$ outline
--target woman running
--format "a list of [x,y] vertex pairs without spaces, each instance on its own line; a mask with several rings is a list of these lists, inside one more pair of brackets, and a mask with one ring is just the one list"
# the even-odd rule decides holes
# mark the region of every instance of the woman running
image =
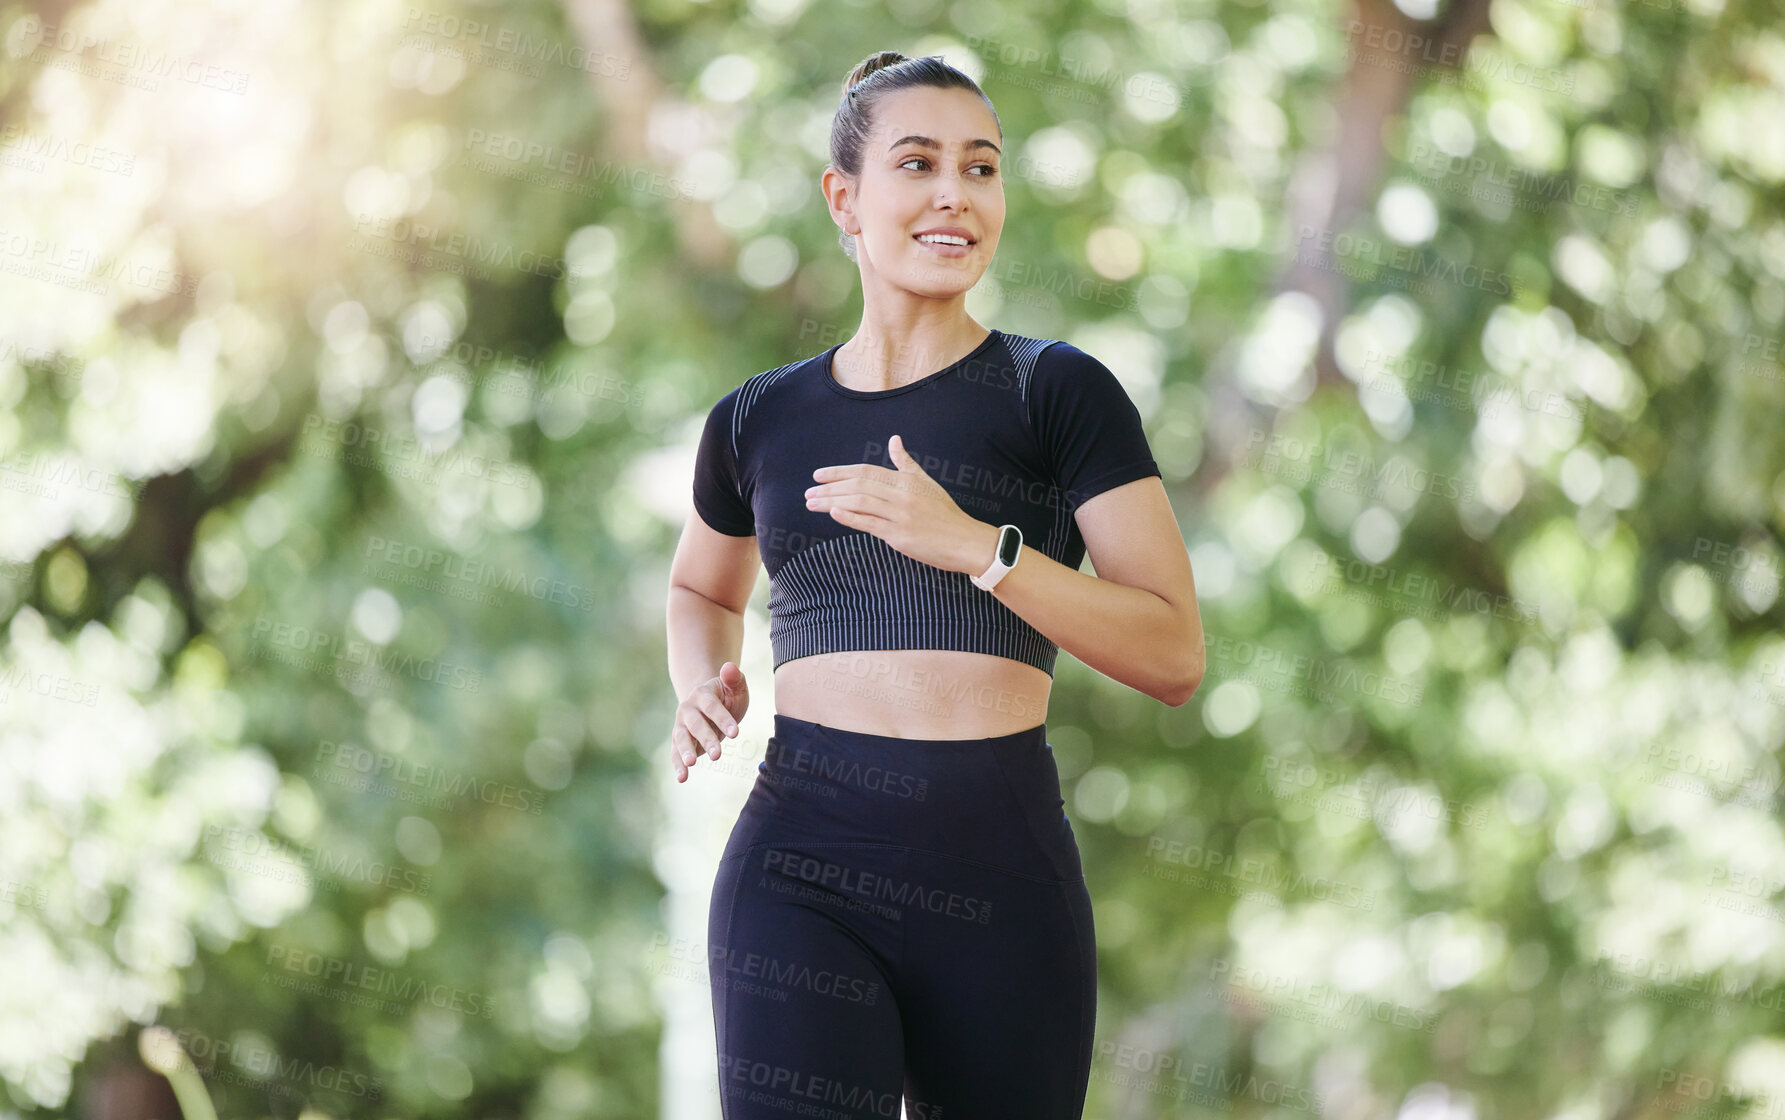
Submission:
[[750,692],[736,661],[759,562],[767,571],[776,714],[763,762],[724,852],[710,901],[708,944],[724,1117],[736,1120],[804,1115],[968,1120],[1080,1118],[1087,1090],[1096,1010],[1096,962],[1091,903],[1044,724],[1057,649],[1165,704],[1184,705],[1203,677],[1203,638],[1188,556],[1136,408],[1111,370],[1070,343],[987,330],[966,313],[964,297],[989,267],[1004,221],[1001,123],[976,82],[939,58],[878,52],[850,73],[833,123],[822,187],[845,250],[860,268],[864,312],[855,336],[815,356],[752,375],[711,408],[698,448],[691,513],[673,560],[667,610],[668,665],[678,697],[671,751],[678,782],[738,732]]

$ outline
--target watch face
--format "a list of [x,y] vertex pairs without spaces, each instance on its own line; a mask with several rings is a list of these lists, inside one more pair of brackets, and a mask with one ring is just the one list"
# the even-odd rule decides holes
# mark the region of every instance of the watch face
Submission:
[[1021,542],[1020,532],[1012,528],[1006,528],[999,536],[998,559],[1001,564],[1008,566],[1015,565],[1020,548]]

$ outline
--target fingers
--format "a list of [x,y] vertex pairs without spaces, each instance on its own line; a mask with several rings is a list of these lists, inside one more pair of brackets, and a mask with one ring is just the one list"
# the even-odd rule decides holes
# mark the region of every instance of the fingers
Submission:
[[729,711],[714,693],[709,690],[702,690],[696,698],[702,713],[709,717],[713,728],[717,728],[716,737],[705,746],[709,758],[718,758],[722,745],[717,736],[734,737],[738,732],[738,726]]
[[724,738],[737,736],[741,730],[727,700],[747,698],[747,684],[741,669],[735,662],[726,661],[721,666],[717,677],[703,683],[677,706],[671,737],[672,762],[677,782],[685,782],[701,753],[714,760],[720,757]]
[[837,464],[824,466],[814,470],[813,477],[816,482],[830,482],[858,476],[871,471],[883,471],[888,469],[875,464],[863,463]]
[[689,767],[692,763],[692,751],[686,751],[683,742],[685,732],[678,722],[672,729],[671,746],[670,750],[676,781],[680,783],[686,781],[689,773]]
[[740,667],[733,662],[728,661],[721,666],[718,678],[717,692],[728,701],[735,696],[746,696],[748,692],[746,680]]
[[[872,499],[858,495],[846,500],[834,500],[826,504],[822,510],[843,524],[858,527],[863,523],[885,526],[893,525],[898,520],[894,515],[897,511],[883,499]],[[867,509],[868,501],[877,501],[880,508],[876,510]]]
[[838,493],[855,492],[869,486],[884,486],[894,488],[902,488],[910,486],[910,476],[898,470],[873,464],[856,464],[848,467],[832,468],[821,468],[821,472],[814,472],[815,482],[807,489],[808,496],[826,496]]
[[678,721],[672,731],[671,753],[678,782],[686,780],[689,771],[694,765],[698,756],[692,736],[682,722]]
[[716,757],[716,747],[709,747],[707,741],[716,744],[717,740],[714,732],[703,716],[691,713],[683,716],[672,732],[672,752],[679,775],[693,768],[702,753],[706,753],[710,757]]
[[864,473],[815,484],[808,488],[807,495],[811,497],[825,497],[848,493],[870,493],[877,487],[892,490],[916,490],[920,484],[910,476],[887,468],[875,466],[871,468],[873,473]]
[[[703,711],[691,708],[686,710],[681,724],[688,739],[687,749],[692,753],[716,757],[719,744],[719,735],[711,721],[711,717]],[[693,756],[686,760],[691,767],[696,760]]]

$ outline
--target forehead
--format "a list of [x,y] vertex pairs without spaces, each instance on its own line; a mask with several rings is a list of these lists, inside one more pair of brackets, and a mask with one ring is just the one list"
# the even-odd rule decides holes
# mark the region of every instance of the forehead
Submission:
[[983,100],[972,91],[958,88],[914,87],[893,92],[881,98],[876,105],[874,132],[883,145],[896,138],[912,135],[928,136],[953,149],[980,137],[998,142],[1002,137],[997,120]]

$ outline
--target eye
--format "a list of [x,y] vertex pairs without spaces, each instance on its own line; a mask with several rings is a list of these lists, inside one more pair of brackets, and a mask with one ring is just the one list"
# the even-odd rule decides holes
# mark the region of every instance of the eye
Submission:
[[[968,170],[983,172],[979,177],[986,178],[995,177],[998,173],[998,168],[990,164],[980,164]],[[928,168],[929,161],[925,157],[917,156],[911,156],[901,161],[898,167],[903,168],[914,162],[922,163]]]

